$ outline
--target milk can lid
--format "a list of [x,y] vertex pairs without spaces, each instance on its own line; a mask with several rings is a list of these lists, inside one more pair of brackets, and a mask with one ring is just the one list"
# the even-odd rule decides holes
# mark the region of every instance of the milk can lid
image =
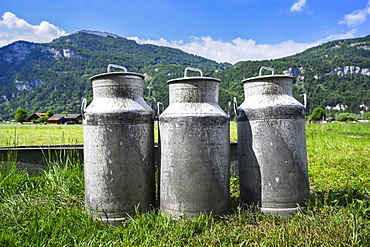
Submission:
[[[220,79],[209,77],[203,77],[203,72],[201,69],[197,68],[187,67],[184,72],[184,77],[180,78],[170,79],[172,80],[167,81],[167,83],[182,82],[189,80],[196,80],[211,81],[215,81],[220,83],[221,81]],[[187,72],[190,70],[200,72],[200,76],[190,77],[187,74]]]
[[[280,79],[284,78],[289,79],[294,79],[294,77],[289,75],[276,75],[274,74],[274,70],[275,69],[271,68],[265,66],[260,67],[259,76],[257,76],[249,78],[242,80],[242,84],[243,83],[254,81],[261,81],[267,79]],[[272,74],[270,75],[262,75],[262,71],[263,69],[267,70],[272,71]]]
[[[143,79],[146,77],[142,74],[133,72],[127,72],[127,69],[123,66],[113,64],[109,64],[107,68],[107,73],[98,74],[91,77],[90,80],[91,81],[97,78],[104,77],[109,77],[113,76],[116,77],[123,76],[126,78],[135,78],[139,77],[139,78]],[[124,72],[110,72],[111,67],[113,67],[124,70]]]

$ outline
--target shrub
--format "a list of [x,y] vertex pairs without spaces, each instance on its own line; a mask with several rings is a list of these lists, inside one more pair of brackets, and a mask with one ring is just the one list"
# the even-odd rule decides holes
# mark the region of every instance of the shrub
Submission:
[[323,109],[319,107],[318,107],[314,109],[311,116],[311,119],[318,120],[326,117],[326,113],[325,113],[324,109]]
[[362,118],[358,117],[352,113],[341,113],[337,115],[336,120],[339,121],[344,122],[357,121]]

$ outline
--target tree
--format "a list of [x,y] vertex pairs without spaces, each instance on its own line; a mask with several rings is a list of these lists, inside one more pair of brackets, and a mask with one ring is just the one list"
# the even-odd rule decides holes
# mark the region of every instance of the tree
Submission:
[[21,122],[21,123],[25,121],[27,117],[27,111],[21,108],[19,108],[16,110],[15,117],[15,121],[17,122]]
[[50,110],[46,112],[46,116],[49,118],[54,115],[53,111]]
[[325,113],[324,109],[323,109],[319,107],[315,108],[312,112],[311,119],[318,120],[326,117],[326,113]]
[[37,119],[37,122],[40,123],[44,123],[48,120],[46,119],[49,119],[49,116],[45,115],[46,116],[43,116]]

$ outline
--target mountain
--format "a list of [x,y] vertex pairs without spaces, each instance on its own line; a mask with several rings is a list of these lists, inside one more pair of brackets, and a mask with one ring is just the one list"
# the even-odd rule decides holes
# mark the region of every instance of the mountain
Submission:
[[333,112],[338,108],[357,113],[361,110],[360,105],[370,106],[369,88],[370,84],[370,36],[362,38],[333,41],[307,50],[296,55],[280,59],[260,61],[247,61],[233,65],[226,63],[220,63],[173,48],[137,43],[119,36],[105,32],[84,30],[70,35],[61,37],[49,43],[43,44],[19,41],[0,48],[0,119],[7,120],[13,119],[17,108],[24,108],[29,114],[51,110],[55,113],[59,113],[63,111],[74,112],[79,112],[82,97],[86,97],[89,103],[92,99],[92,89],[89,77],[106,72],[107,65],[112,63],[125,66],[130,71],[145,74],[145,83],[144,94],[146,99],[154,97],[168,105],[168,89],[166,81],[174,78],[183,77],[184,69],[188,66],[202,68],[206,76],[219,78],[223,81],[220,85],[220,106],[226,108],[227,102],[236,97],[240,103],[243,99],[243,88],[240,82],[245,78],[257,75],[260,66],[267,66],[275,68],[275,74],[292,74],[295,78],[293,88],[295,97],[303,102],[301,94],[306,92],[308,104],[307,108],[309,113],[316,107],[332,107]]
[[[140,73],[153,70],[153,66],[159,64],[165,67],[180,67],[182,71],[187,66],[191,66],[214,70],[224,70],[233,66],[226,63],[220,64],[214,61],[198,56],[189,54],[178,49],[149,45],[141,45],[131,40],[107,33],[94,31],[82,31],[77,33],[62,37],[46,44],[38,44],[22,41],[15,42],[0,49],[0,119],[13,119],[15,110],[20,107],[27,110],[29,114],[36,112],[45,112],[49,110],[59,113],[63,111],[78,112],[80,107],[82,96],[92,100],[92,90],[89,78],[94,75],[106,72],[107,65],[112,63],[126,66],[128,71]],[[148,77],[148,81],[156,79],[156,75]],[[175,75],[173,70],[169,68],[168,73]],[[165,87],[166,84],[164,80],[160,88]],[[158,91],[155,87],[151,93]],[[161,74],[160,70],[157,74]]]
[[301,94],[306,93],[307,97],[307,110],[310,114],[314,108],[319,107],[326,108],[329,114],[339,110],[357,113],[361,111],[369,111],[370,105],[370,35],[362,38],[339,40],[326,43],[322,45],[308,49],[301,53],[291,56],[279,59],[265,61],[245,62],[239,64],[234,68],[226,72],[240,79],[243,75],[246,77],[256,76],[258,72],[258,68],[263,65],[275,68],[275,74],[289,74],[295,77],[293,88],[294,96],[299,100],[303,101]]

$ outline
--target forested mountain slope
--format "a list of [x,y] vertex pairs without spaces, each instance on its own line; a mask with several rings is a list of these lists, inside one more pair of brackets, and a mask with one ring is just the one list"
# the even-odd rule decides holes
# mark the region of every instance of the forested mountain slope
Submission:
[[370,105],[370,35],[363,38],[340,40],[326,43],[316,47],[311,48],[301,53],[280,59],[260,61],[248,61],[237,64],[232,69],[219,73],[219,77],[226,83],[225,87],[235,87],[239,89],[238,83],[242,78],[246,78],[258,75],[259,68],[262,66],[267,66],[275,68],[275,74],[289,74],[294,76],[293,94],[296,98],[303,102],[302,94],[307,93],[307,110],[310,114],[314,108],[319,107],[330,109],[333,112],[341,110],[357,113],[365,110],[369,111]]

